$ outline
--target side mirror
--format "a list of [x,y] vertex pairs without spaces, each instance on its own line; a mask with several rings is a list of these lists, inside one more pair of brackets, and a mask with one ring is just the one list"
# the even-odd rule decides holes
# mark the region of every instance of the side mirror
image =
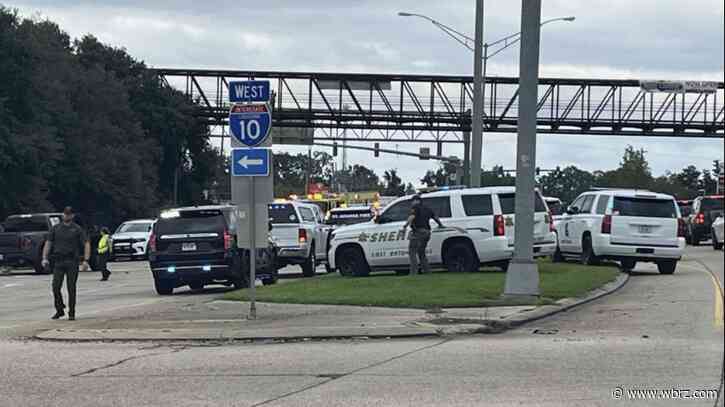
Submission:
[[575,206],[569,206],[567,209],[567,214],[572,215],[578,214],[579,212],[579,208]]

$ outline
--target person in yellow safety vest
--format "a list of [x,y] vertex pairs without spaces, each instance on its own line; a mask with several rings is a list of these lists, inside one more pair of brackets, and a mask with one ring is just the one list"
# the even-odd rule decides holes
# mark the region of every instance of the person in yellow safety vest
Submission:
[[106,226],[101,229],[101,235],[100,239],[98,243],[98,265],[102,273],[101,281],[107,281],[111,273],[107,268],[107,264],[109,257],[110,253],[109,238],[109,230]]

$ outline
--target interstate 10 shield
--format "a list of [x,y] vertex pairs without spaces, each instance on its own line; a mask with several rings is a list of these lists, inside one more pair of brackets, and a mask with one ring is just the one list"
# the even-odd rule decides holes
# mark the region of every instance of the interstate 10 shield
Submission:
[[229,118],[229,124],[231,133],[235,139],[244,145],[252,147],[263,143],[269,135],[271,127],[271,112],[268,104],[236,104],[231,107]]

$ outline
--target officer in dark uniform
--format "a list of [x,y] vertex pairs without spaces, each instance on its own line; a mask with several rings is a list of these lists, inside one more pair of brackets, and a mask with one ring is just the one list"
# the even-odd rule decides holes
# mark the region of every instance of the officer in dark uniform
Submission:
[[412,206],[411,213],[403,229],[405,231],[409,225],[412,230],[409,236],[409,246],[410,276],[418,274],[418,265],[420,261],[421,269],[421,273],[429,273],[430,269],[426,254],[426,248],[431,236],[430,220],[432,219],[437,223],[440,228],[444,227],[434,212],[423,204],[420,195],[415,194],[412,198]]
[[84,272],[88,270],[91,249],[90,244],[83,229],[73,221],[74,215],[71,207],[66,207],[63,212],[63,221],[53,227],[43,250],[43,267],[49,267],[49,254],[53,260],[53,271],[52,288],[56,312],[51,319],[58,319],[65,315],[65,307],[61,291],[64,277],[66,278],[68,295],[68,320],[75,320],[76,290],[79,268],[79,261],[83,255],[81,266]]

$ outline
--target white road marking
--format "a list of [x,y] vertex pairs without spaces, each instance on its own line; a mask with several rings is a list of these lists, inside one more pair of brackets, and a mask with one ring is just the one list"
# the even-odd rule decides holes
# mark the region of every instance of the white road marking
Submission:
[[3,285],[3,288],[7,288],[12,287],[21,286],[24,284],[16,283],[8,283]]

